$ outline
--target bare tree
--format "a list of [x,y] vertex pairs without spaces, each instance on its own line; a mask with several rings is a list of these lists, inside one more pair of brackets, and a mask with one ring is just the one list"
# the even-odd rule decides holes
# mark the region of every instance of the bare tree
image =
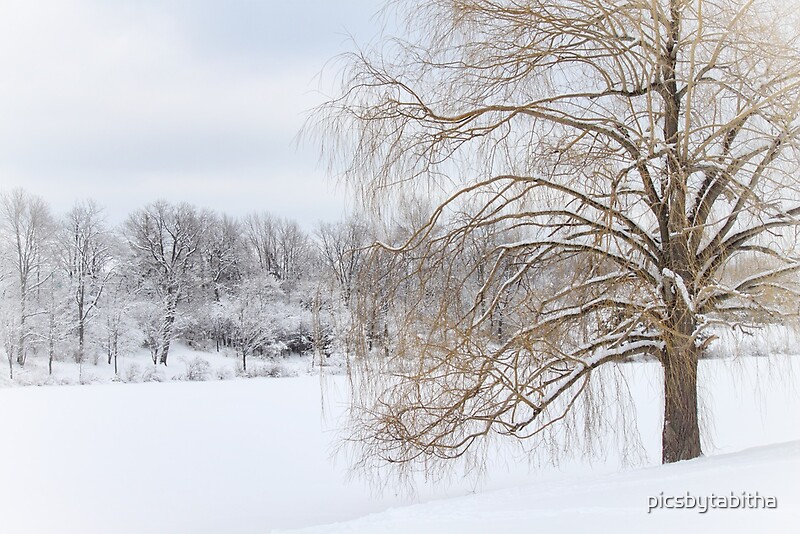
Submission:
[[3,240],[10,245],[10,257],[13,271],[16,276],[15,292],[17,300],[14,348],[17,364],[24,365],[27,356],[26,343],[33,333],[30,328],[30,319],[44,312],[33,304],[34,298],[41,287],[52,276],[52,270],[49,266],[48,248],[55,228],[48,206],[40,197],[34,196],[21,189],[16,189],[10,192],[0,194],[0,234]]
[[203,265],[207,272],[206,277],[212,288],[214,301],[219,303],[222,292],[231,290],[231,285],[241,277],[242,243],[242,234],[240,222],[225,215],[219,216],[213,215],[210,219],[206,238],[203,242]]
[[242,363],[242,370],[247,372],[247,358],[258,351],[263,352],[267,345],[276,339],[276,320],[275,305],[282,300],[282,294],[275,278],[261,275],[244,281],[240,287],[238,293],[225,307],[226,314],[230,323],[234,345]]
[[119,356],[138,346],[133,341],[134,322],[133,311],[136,305],[135,298],[135,287],[131,287],[130,276],[126,276],[121,269],[116,269],[114,274],[107,282],[102,306],[98,311],[97,321],[99,325],[97,339],[97,346],[105,353],[107,364],[114,366],[114,375],[119,376]]
[[211,291],[211,302],[206,302],[200,308],[200,312],[208,323],[204,337],[213,337],[217,352],[225,344],[230,342],[226,329],[230,319],[222,312],[223,308],[220,304],[225,297],[231,295],[241,279],[246,266],[245,245],[241,222],[226,215],[219,216],[214,214],[210,220],[202,248],[202,275],[203,287]]
[[311,246],[308,236],[295,221],[283,219],[279,225],[277,235],[277,256],[280,275],[278,279],[290,283],[284,288],[287,292],[292,290],[291,284],[296,282],[305,274]]
[[[587,391],[597,368],[634,357],[653,357],[661,363],[664,381],[663,462],[675,462],[702,454],[697,411],[697,361],[714,338],[713,329],[784,316],[766,295],[798,296],[792,276],[800,267],[787,230],[798,225],[798,134],[800,130],[800,21],[796,12],[774,0],[657,0],[649,2],[614,0],[432,0],[397,3],[413,40],[387,40],[373,50],[350,55],[342,75],[342,95],[317,110],[323,149],[371,207],[426,190],[441,202],[407,241],[384,245],[410,259],[404,287],[417,291],[397,313],[400,326],[384,386],[356,412],[361,424],[355,431],[365,459],[377,458],[401,464],[420,458],[459,458],[491,433],[528,438],[563,420]],[[499,341],[486,335],[486,323],[505,305],[505,331]],[[493,235],[492,245],[477,256],[462,253],[477,232]],[[477,275],[482,283],[467,299],[464,281]],[[754,259],[759,268],[744,277],[736,266]]]
[[[54,272],[42,286],[42,294],[41,302],[42,312],[41,316],[45,319],[43,326],[35,337],[46,349],[48,357],[48,374],[53,375],[53,365],[58,350],[60,350],[63,342],[67,340],[73,333],[75,325],[75,319],[72,313],[70,295],[72,287],[61,278],[58,272]],[[79,362],[84,361],[80,358]]]
[[271,275],[280,281],[290,283],[294,282],[302,275],[307,254],[310,247],[308,237],[302,230],[296,222],[275,217],[267,212],[249,214],[243,221],[244,235],[247,246],[260,270]]
[[279,278],[277,239],[279,220],[268,213],[262,212],[248,215],[243,219],[244,236],[249,250],[259,270]]
[[200,248],[204,233],[208,224],[209,214],[199,212],[193,206],[184,203],[175,205],[162,201],[158,201],[132,214],[125,223],[124,232],[134,255],[133,263],[137,265],[144,283],[151,283],[156,296],[160,298],[162,313],[154,356],[161,363],[166,365],[179,301],[192,281],[195,255]]
[[367,250],[371,244],[373,239],[370,235],[368,227],[366,223],[356,218],[352,218],[342,222],[333,224],[327,223],[321,223],[317,229],[317,245],[320,257],[325,267],[329,270],[340,289],[344,304],[348,304],[360,271],[363,266]]
[[72,291],[75,308],[75,319],[78,348],[76,354],[76,362],[84,362],[87,324],[97,308],[108,280],[113,273],[110,237],[104,225],[101,208],[92,200],[76,203],[66,216],[62,225],[59,242],[59,253],[62,266],[68,277]]

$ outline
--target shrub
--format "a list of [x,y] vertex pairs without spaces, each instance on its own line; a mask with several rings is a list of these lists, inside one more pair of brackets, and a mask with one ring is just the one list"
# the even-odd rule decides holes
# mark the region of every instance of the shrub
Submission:
[[233,378],[234,374],[230,367],[220,367],[216,369],[215,375],[218,380],[227,380]]
[[200,357],[196,357],[186,364],[187,369],[186,374],[186,379],[190,381],[203,381],[208,380],[211,372],[211,367],[208,361]]
[[125,372],[124,381],[129,383],[141,381],[141,375],[140,366],[135,362],[130,364],[126,367]]
[[141,382],[160,382],[164,381],[164,377],[160,374],[156,368],[148,366],[144,370],[141,375]]

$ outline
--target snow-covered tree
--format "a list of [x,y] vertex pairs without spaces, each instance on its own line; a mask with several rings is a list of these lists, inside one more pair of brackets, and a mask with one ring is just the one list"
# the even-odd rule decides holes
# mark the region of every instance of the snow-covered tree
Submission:
[[[65,274],[57,270],[43,283],[39,304],[44,312],[35,318],[39,324],[34,337],[35,343],[47,352],[48,368],[48,374],[53,375],[53,363],[63,350],[76,326],[76,319],[72,312],[73,294],[71,285]],[[75,354],[75,360],[83,363],[83,358]]]
[[40,289],[50,278],[54,270],[51,254],[53,234],[56,228],[48,206],[44,200],[21,189],[16,189],[12,191],[0,193],[0,244],[4,249],[3,256],[7,261],[5,268],[13,273],[13,282],[8,290],[14,296],[6,302],[13,302],[14,319],[6,325],[14,330],[12,351],[16,354],[16,362],[23,366],[27,357],[27,345],[30,338],[35,334],[31,327],[31,319],[45,312],[37,301]]
[[240,221],[225,215],[219,216],[215,214],[209,217],[208,226],[202,247],[203,262],[202,266],[205,272],[203,282],[210,286],[215,302],[219,302],[222,294],[231,291],[233,285],[240,279],[243,260],[243,235]]
[[[137,323],[135,311],[139,302],[136,292],[138,284],[127,272],[123,263],[106,282],[103,300],[97,311],[95,322],[96,326],[96,335],[93,343],[106,357],[107,365],[113,365],[115,375],[119,375],[119,360],[121,355],[132,352],[147,341],[146,336],[142,336],[142,330]],[[156,318],[159,310],[153,310]],[[157,346],[153,338],[153,347]],[[158,361],[154,358],[154,364]]]
[[260,271],[270,274],[285,285],[290,285],[296,282],[304,273],[310,248],[309,238],[295,221],[275,217],[267,212],[249,214],[243,220],[244,235],[247,248]]
[[126,221],[123,230],[133,255],[131,265],[136,268],[143,284],[160,301],[161,309],[155,352],[158,362],[166,365],[179,301],[184,295],[189,285],[195,281],[197,257],[208,225],[209,215],[186,203],[174,204],[159,200],[130,215]]
[[86,200],[75,204],[63,220],[59,231],[57,248],[62,269],[66,273],[71,290],[75,317],[75,332],[77,339],[76,361],[83,362],[85,354],[87,325],[93,317],[103,293],[106,284],[113,271],[112,266],[113,262],[111,238],[103,220],[103,210],[93,200]]
[[278,316],[283,307],[283,294],[276,280],[270,276],[261,275],[244,281],[238,289],[237,294],[224,304],[223,310],[230,326],[232,342],[241,361],[243,370],[247,372],[247,358],[257,352],[274,355],[278,344],[278,333],[277,324],[279,320]]

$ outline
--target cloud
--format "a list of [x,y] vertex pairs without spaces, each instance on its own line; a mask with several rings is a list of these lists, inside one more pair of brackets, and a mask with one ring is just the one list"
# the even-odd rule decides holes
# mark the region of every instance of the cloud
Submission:
[[372,2],[294,3],[230,0],[106,2],[89,0],[24,2],[13,0],[0,3],[0,69],[8,83],[0,84],[0,189],[21,185],[40,192],[60,210],[67,199],[90,197],[123,210],[134,209],[133,201],[147,197],[180,200],[200,199],[214,207],[214,200],[240,212],[257,208],[287,211],[287,202],[297,203],[297,213],[306,212],[301,202],[317,203],[314,213],[334,213],[341,210],[342,194],[308,195],[308,191],[326,191],[323,173],[314,163],[317,155],[310,149],[294,149],[293,140],[303,121],[303,113],[322,99],[314,90],[314,77],[328,58],[346,47],[343,31],[348,20],[368,32]]

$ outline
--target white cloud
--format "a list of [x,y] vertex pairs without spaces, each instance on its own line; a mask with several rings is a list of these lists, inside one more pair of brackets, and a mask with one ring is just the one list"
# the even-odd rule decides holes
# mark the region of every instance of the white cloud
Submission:
[[[297,202],[298,219],[320,213],[337,215],[343,203],[343,194],[330,194],[312,149],[295,150],[293,140],[303,121],[303,112],[319,102],[312,80],[328,58],[345,48],[342,23],[350,18],[363,24],[369,12],[366,1],[343,3],[339,12],[321,2],[319,10],[307,3],[289,8],[285,3],[183,1],[157,2],[106,2],[89,0],[24,2],[13,0],[0,3],[0,70],[6,83],[0,84],[0,189],[21,185],[42,195],[60,210],[67,199],[90,197],[124,212],[156,197],[190,201],[238,212],[259,208],[282,212]],[[302,203],[316,205],[308,216]]]

